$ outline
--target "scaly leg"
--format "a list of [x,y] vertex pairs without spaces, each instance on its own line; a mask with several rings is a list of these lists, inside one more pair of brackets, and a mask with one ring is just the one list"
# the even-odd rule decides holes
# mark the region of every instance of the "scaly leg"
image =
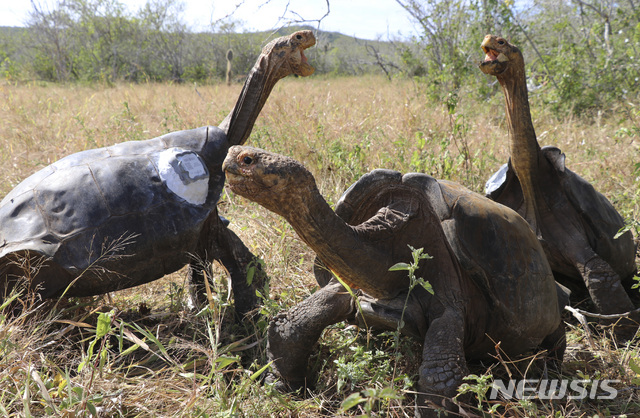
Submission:
[[549,367],[555,372],[560,373],[564,354],[566,347],[566,331],[564,323],[561,321],[560,325],[553,333],[549,335],[541,342],[540,347],[542,349],[547,350],[548,354],[546,360]]
[[590,256],[585,263],[578,261],[576,265],[583,279],[591,297],[599,312],[606,314],[611,314],[627,312],[635,309],[635,308],[623,287],[620,278],[607,262],[591,251]]
[[[599,312],[605,314],[612,314],[628,312],[636,309],[624,288],[619,277],[607,262],[594,253],[593,256],[583,264],[578,262],[577,266],[582,276],[591,298]],[[616,323],[615,332],[620,338],[628,338],[634,335],[640,322],[640,314],[636,313],[627,318],[606,320],[602,320],[602,324],[611,324]]]
[[272,363],[272,373],[267,380],[280,379],[277,388],[283,391],[296,391],[306,385],[307,371],[307,363],[314,345],[319,338],[323,330],[329,325],[352,318],[356,312],[354,301],[348,292],[336,281],[332,281],[299,304],[286,311],[275,316],[269,325],[267,349],[268,358]]
[[[235,302],[236,315],[241,318],[259,305],[259,299],[256,295],[256,290],[262,290],[269,279],[262,269],[259,258],[252,254],[236,234],[225,226],[215,210],[210,217],[203,229],[203,234],[198,244],[196,252],[201,258],[210,261],[218,259],[230,275]],[[199,304],[206,303],[206,293],[204,289],[204,278],[201,266],[191,264],[189,274],[195,298]],[[252,283],[248,283],[248,270],[253,269]]]
[[451,400],[457,393],[457,388],[463,381],[463,377],[469,373],[466,363],[464,351],[464,318],[460,311],[448,308],[442,316],[432,321],[427,332],[423,349],[423,360],[419,372],[418,388],[419,392],[416,402],[416,415],[422,417],[438,417],[440,413],[434,408],[451,410],[455,408]]

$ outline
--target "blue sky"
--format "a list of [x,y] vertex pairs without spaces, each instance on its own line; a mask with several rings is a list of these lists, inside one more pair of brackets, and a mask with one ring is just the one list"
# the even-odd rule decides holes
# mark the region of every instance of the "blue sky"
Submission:
[[[233,19],[243,21],[246,30],[269,30],[285,26],[290,21],[303,19],[311,21],[321,19],[327,11],[327,2],[331,11],[321,22],[319,28],[326,31],[335,31],[365,39],[408,37],[414,33],[414,27],[408,18],[408,14],[393,0],[182,0],[185,6],[184,19],[195,29],[206,29],[210,22],[224,17],[235,9],[235,5],[240,4],[233,15]],[[23,0],[0,0],[0,26],[23,26],[32,7],[31,2]],[[135,12],[146,0],[119,0]],[[55,0],[35,0],[40,4],[47,5],[55,4]],[[318,22],[307,22],[316,26]]]

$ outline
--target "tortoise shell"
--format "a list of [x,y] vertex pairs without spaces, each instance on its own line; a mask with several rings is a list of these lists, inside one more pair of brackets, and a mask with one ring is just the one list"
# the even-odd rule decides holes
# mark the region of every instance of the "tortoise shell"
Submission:
[[224,185],[224,177],[221,168],[228,146],[226,135],[217,127],[209,126],[190,130],[174,132],[150,140],[126,142],[104,148],[88,150],[67,156],[35,173],[16,186],[0,203],[0,268],[16,261],[21,255],[42,256],[44,263],[37,272],[35,284],[46,286],[40,292],[43,297],[49,297],[59,293],[78,277],[66,294],[72,296],[94,295],[149,282],[177,270],[189,262],[189,256],[195,248],[205,221],[215,209]]
[[[566,168],[564,155],[559,148],[551,146],[544,146],[541,153],[550,163],[554,171],[545,175],[554,176],[553,181],[560,185],[559,192],[563,193],[572,207],[565,209],[575,211],[578,215],[587,241],[593,250],[612,267],[619,276],[624,279],[632,277],[636,270],[635,259],[636,248],[630,230],[614,238],[625,225],[624,220],[608,199],[594,188],[590,183],[574,172]],[[485,186],[485,193],[489,198],[519,211],[524,201],[519,181],[509,161],[501,167],[487,182]],[[581,278],[577,271],[573,271],[573,266],[558,270],[564,274],[571,277]],[[558,205],[561,200],[552,195],[548,203],[553,207],[559,210]],[[558,267],[556,263],[551,262],[554,268]],[[551,196],[551,189],[546,190]],[[553,199],[557,200],[554,207]]]
[[[563,291],[557,288],[543,249],[526,221],[514,211],[453,182],[438,180],[426,174],[416,173],[403,174],[390,170],[378,169],[364,175],[345,192],[336,204],[335,213],[351,225],[357,225],[372,216],[379,207],[375,202],[380,199],[388,200],[385,190],[399,183],[412,187],[425,193],[433,210],[439,219],[449,245],[452,249],[465,275],[481,290],[493,312],[491,319],[502,323],[501,327],[507,332],[518,329],[523,321],[538,324],[542,327],[556,324],[549,319],[559,315],[556,295]],[[532,305],[531,295],[549,295],[548,300],[554,303]],[[325,285],[331,277],[317,268],[319,284]],[[446,283],[438,286],[446,287]]]

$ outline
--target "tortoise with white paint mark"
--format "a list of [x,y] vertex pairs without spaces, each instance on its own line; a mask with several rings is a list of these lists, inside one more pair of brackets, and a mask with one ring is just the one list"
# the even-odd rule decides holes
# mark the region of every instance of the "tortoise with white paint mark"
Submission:
[[[523,216],[538,235],[557,280],[577,291],[586,289],[597,310],[605,314],[616,314],[635,310],[635,306],[623,284],[630,284],[636,271],[636,247],[630,230],[616,238],[617,233],[626,223],[609,200],[584,179],[566,167],[564,154],[556,146],[539,147],[531,116],[527,90],[524,58],[520,49],[500,36],[487,35],[481,45],[486,57],[480,65],[481,71],[496,78],[502,87],[505,98],[506,119],[509,130],[509,161],[488,181],[486,189],[488,197],[515,210]],[[638,327],[636,323],[626,321],[619,331],[633,335]],[[640,316],[636,313],[631,318],[636,322],[640,321]]]
[[[18,185],[0,203],[0,282],[6,292],[25,277],[27,286],[45,298],[64,294],[68,296],[89,296],[131,287],[155,280],[194,261],[219,260],[230,273],[238,312],[243,315],[256,304],[255,288],[260,280],[247,284],[247,272],[255,258],[218,215],[217,204],[225,181],[221,166],[230,146],[244,143],[252,130],[255,121],[276,82],[289,74],[308,76],[314,72],[302,51],[316,43],[312,31],[301,31],[277,39],[266,45],[246,81],[236,105],[219,127],[210,126],[170,133],[150,140],[126,142],[70,155],[33,174]],[[201,276],[201,269],[191,269],[192,283],[202,283],[192,275]]]

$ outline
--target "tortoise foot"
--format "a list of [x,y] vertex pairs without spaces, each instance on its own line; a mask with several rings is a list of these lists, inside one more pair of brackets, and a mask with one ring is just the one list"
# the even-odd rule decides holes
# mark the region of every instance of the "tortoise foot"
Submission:
[[[635,308],[629,297],[623,287],[620,278],[611,267],[609,264],[599,257],[595,256],[584,264],[580,270],[591,297],[599,312],[605,314],[615,314],[633,311]],[[615,321],[604,321],[610,323]],[[640,319],[639,317],[631,319]]]

